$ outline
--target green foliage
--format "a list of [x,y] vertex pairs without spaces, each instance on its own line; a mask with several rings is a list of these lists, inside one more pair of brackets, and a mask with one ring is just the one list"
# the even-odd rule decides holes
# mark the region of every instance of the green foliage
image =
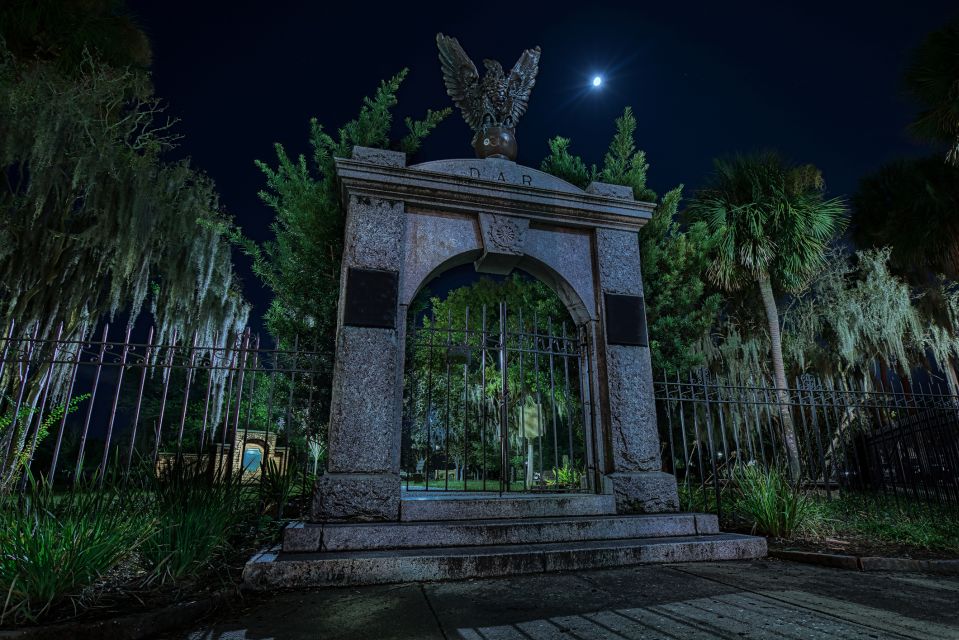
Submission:
[[197,575],[208,569],[217,558],[229,549],[230,540],[238,533],[237,526],[251,516],[252,508],[247,504],[241,481],[242,470],[238,470],[232,478],[220,473],[213,479],[198,466],[176,465],[161,472],[148,489],[156,514],[155,528],[140,547],[140,555],[148,571],[147,582],[166,583]]
[[578,468],[574,463],[567,459],[561,466],[553,467],[553,478],[547,481],[547,484],[564,487],[579,487],[582,478],[584,474],[582,469]]
[[75,608],[89,604],[95,597],[94,587],[99,580],[129,557],[151,535],[153,522],[144,502],[136,499],[135,494],[109,490],[97,491],[90,487],[79,487],[65,494],[54,493],[50,486],[31,482],[25,499],[21,504],[15,496],[0,497],[0,596],[5,601],[0,622],[35,622],[63,601],[71,602]]
[[586,188],[591,181],[595,168],[589,170],[581,158],[568,152],[572,140],[560,136],[556,136],[548,141],[550,153],[541,163],[541,170],[558,177],[582,189]]
[[[91,397],[90,392],[76,396],[71,399],[68,405],[59,405],[52,408],[41,420],[34,439],[37,447],[41,445],[55,426],[60,421],[65,413],[70,414],[78,410],[80,404]],[[22,406],[16,417],[20,427],[29,422],[39,409],[28,406]],[[11,410],[8,414],[0,415],[0,439],[8,435],[8,431],[13,422],[13,414]],[[17,458],[17,469],[25,469],[30,460],[31,450],[24,447]],[[15,469],[13,477],[17,477],[18,473]]]
[[791,538],[796,532],[816,526],[817,512],[811,499],[804,495],[798,487],[788,481],[786,474],[775,468],[765,470],[755,465],[741,465],[734,474],[734,500],[731,508],[736,515],[750,524],[754,533],[780,538]]
[[604,159],[603,169],[598,173],[598,180],[607,183],[632,187],[635,200],[642,201],[655,201],[656,195],[646,184],[646,176],[648,168],[645,152],[636,148],[635,141],[636,120],[630,107],[625,107],[623,115],[615,120],[616,131]]
[[955,19],[945,27],[930,34],[914,52],[905,74],[905,85],[920,106],[922,110],[910,127],[913,133],[922,139],[948,145],[947,160],[959,167],[959,67],[959,19]]
[[704,277],[713,243],[713,238],[704,222],[696,222],[683,229],[675,218],[683,190],[680,186],[665,195],[650,220],[641,231],[641,256],[652,360],[657,375],[672,376],[706,364],[703,352],[692,347],[702,340],[717,317],[722,299],[718,293],[707,293]]
[[[404,70],[379,86],[373,97],[364,99],[357,117],[341,126],[335,137],[328,134],[315,118],[310,121],[309,141],[312,150],[309,160],[304,154],[292,159],[281,144],[276,144],[276,167],[261,161],[255,162],[266,177],[267,187],[259,196],[276,213],[271,228],[275,238],[260,245],[248,239],[235,227],[226,229],[231,237],[253,260],[253,271],[275,295],[265,318],[268,329],[283,347],[290,348],[295,343],[317,351],[317,386],[320,403],[318,415],[326,413],[331,378],[343,235],[344,214],[335,180],[335,158],[350,157],[354,145],[381,148],[391,147],[392,111],[397,102],[396,93],[408,72]],[[406,119],[407,134],[395,145],[407,152],[415,152],[426,136],[450,113],[449,109],[428,112],[422,120]]]
[[561,178],[583,189],[592,181],[600,181],[606,183],[632,187],[635,200],[648,201],[656,201],[656,193],[647,187],[646,176],[649,165],[646,161],[645,152],[636,148],[635,139],[635,132],[637,124],[630,107],[625,107],[623,115],[615,120],[616,131],[605,155],[602,169],[598,169],[595,165],[588,169],[583,159],[570,153],[571,139],[558,136],[548,141],[550,153],[541,163],[541,170]]
[[691,222],[703,221],[716,236],[715,255],[708,273],[714,283],[726,290],[735,290],[747,283],[768,278],[783,290],[797,292],[802,290],[810,278],[824,263],[823,255],[829,244],[845,227],[845,207],[841,198],[824,198],[825,187],[821,174],[813,165],[791,165],[773,152],[718,158],[714,163],[714,172],[704,187],[693,198],[686,213]]
[[[212,334],[244,323],[249,309],[234,286],[229,247],[211,227],[229,221],[221,210],[212,181],[183,162],[166,162],[161,155],[175,145],[162,109],[141,75],[109,68],[87,57],[74,76],[65,76],[48,64],[25,66],[0,47],[0,72],[15,77],[17,81],[0,83],[0,263],[0,319],[5,327],[12,318],[25,330],[40,322],[43,337],[48,337],[62,320],[64,340],[83,339],[101,317],[127,311],[135,318],[148,301],[162,340],[177,327],[182,335],[199,329],[201,339],[212,343]],[[151,296],[151,283],[158,286],[156,295]]]
[[6,0],[0,9],[0,37],[6,40],[7,47],[24,62],[54,62],[61,71],[70,74],[76,71],[87,52],[93,53],[100,61],[118,68],[130,66],[147,67],[151,60],[151,48],[146,36],[119,0]]
[[259,492],[262,511],[271,515],[278,520],[282,519],[285,508],[295,494],[298,486],[297,482],[298,476],[297,467],[291,463],[284,468],[273,458],[268,457],[261,468],[262,476],[257,486]]
[[831,501],[823,497],[816,499],[816,505],[821,514],[830,537],[859,538],[866,541],[929,550],[959,553],[959,514],[953,509],[910,499],[904,500],[888,496],[850,493],[834,496]]
[[892,247],[891,265],[895,273],[918,285],[927,285],[936,274],[942,274],[954,280],[959,279],[959,253],[954,249],[959,234],[959,166],[946,165],[938,157],[904,160],[889,164],[863,179],[853,201],[853,236],[857,246],[864,248]]
[[[721,295],[707,292],[703,277],[714,242],[714,235],[703,221],[682,227],[676,218],[682,191],[681,186],[667,193],[640,234],[642,265],[652,360],[658,374],[664,371],[670,375],[705,363],[704,354],[694,346],[703,340],[716,317],[721,303]],[[593,180],[631,187],[636,200],[655,201],[657,196],[647,185],[648,164],[645,153],[637,148],[635,142],[636,120],[628,106],[615,122],[616,130],[605,155],[602,169],[587,166],[583,160],[570,152],[571,140],[557,136],[549,141],[550,154],[542,161],[541,169],[584,189]]]

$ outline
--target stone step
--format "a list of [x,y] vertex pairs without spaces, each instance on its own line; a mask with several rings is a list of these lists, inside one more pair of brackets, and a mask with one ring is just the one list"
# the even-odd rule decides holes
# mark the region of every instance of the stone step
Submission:
[[329,524],[293,523],[284,529],[282,548],[285,553],[439,547],[480,546],[502,544],[539,544],[543,543],[698,535],[719,533],[718,520],[714,514],[677,514],[592,516],[436,522],[418,521],[391,523],[345,523]]
[[496,494],[473,492],[433,492],[403,491],[400,509],[400,521],[477,520],[607,515],[616,514],[614,495],[569,493],[565,494]]
[[298,587],[344,586],[478,578],[558,571],[580,570],[648,563],[730,560],[764,557],[767,551],[765,538],[732,534],[715,534],[703,536],[681,536],[658,538],[637,538],[540,544],[317,553],[313,554],[287,554],[274,550],[256,555],[245,565],[243,573],[245,584],[255,590]]

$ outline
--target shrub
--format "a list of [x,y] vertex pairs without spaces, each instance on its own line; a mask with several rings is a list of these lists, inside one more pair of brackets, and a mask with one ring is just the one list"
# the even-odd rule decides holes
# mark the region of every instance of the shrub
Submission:
[[780,538],[788,538],[798,531],[814,527],[818,518],[818,512],[813,501],[804,495],[798,487],[790,483],[786,475],[777,468],[764,469],[753,465],[742,465],[734,473],[734,493],[732,509],[735,514],[751,524],[753,532]]
[[156,532],[142,544],[141,556],[149,572],[147,583],[167,583],[195,576],[211,566],[215,560],[228,550],[231,538],[237,533],[238,526],[250,516],[251,511],[240,479],[242,471],[230,476],[223,475],[211,478],[200,468],[181,465],[165,470],[155,479],[150,491],[155,498]]
[[83,600],[94,597],[91,590],[102,577],[120,564],[150,536],[154,524],[141,505],[127,494],[109,490],[97,490],[92,486],[83,486],[66,493],[55,493],[49,485],[31,481],[23,500],[13,495],[0,498],[0,591],[4,602],[0,622],[35,622],[60,602],[71,601],[75,609]]

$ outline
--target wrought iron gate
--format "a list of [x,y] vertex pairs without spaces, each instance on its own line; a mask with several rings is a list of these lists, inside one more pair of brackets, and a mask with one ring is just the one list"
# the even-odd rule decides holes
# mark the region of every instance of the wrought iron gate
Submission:
[[521,312],[511,314],[502,302],[496,309],[467,309],[457,318],[451,310],[446,318],[423,316],[411,320],[407,338],[401,474],[407,490],[474,491],[590,491],[591,447],[586,426],[591,424],[589,393],[589,348],[587,327],[576,327],[548,318],[524,318]]

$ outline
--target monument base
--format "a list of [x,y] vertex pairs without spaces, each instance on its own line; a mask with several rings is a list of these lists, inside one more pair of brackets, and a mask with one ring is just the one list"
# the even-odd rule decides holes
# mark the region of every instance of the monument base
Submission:
[[645,514],[678,512],[680,508],[676,481],[673,475],[662,472],[615,472],[606,476],[612,487],[618,514]]
[[328,473],[318,479],[315,486],[310,520],[314,522],[357,521],[395,521],[399,520],[400,502],[400,479],[398,474],[356,474]]

